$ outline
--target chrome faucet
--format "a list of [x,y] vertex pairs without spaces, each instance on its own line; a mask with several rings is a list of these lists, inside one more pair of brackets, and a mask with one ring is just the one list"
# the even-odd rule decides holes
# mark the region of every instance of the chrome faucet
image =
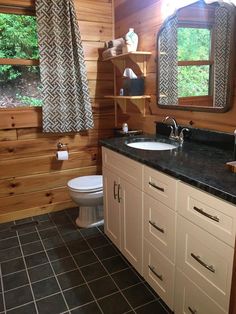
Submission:
[[167,122],[169,119],[171,123],[172,122],[173,125],[166,125],[171,128],[171,131],[169,137],[171,139],[176,140],[180,142],[180,144],[183,144],[184,140],[184,131],[190,132],[188,128],[182,128],[182,130],[181,130],[179,135],[178,131],[178,127],[179,129],[177,122],[174,118],[170,116],[166,116],[163,120],[162,122]]
[[171,128],[171,131],[169,137],[171,139],[177,140],[179,139],[178,132],[178,125],[176,120],[174,120],[176,119],[170,116],[166,116],[163,120],[163,122],[167,122],[169,120],[173,123],[173,127],[172,125],[169,125],[167,126]]

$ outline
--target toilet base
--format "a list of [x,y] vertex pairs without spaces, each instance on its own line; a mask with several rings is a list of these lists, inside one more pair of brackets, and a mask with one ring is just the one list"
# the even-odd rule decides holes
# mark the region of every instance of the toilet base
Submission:
[[80,206],[79,209],[79,215],[76,220],[76,224],[78,227],[85,228],[89,228],[99,226],[103,224],[104,223],[103,216],[103,206],[99,205],[101,206],[93,206],[95,207],[87,206]]

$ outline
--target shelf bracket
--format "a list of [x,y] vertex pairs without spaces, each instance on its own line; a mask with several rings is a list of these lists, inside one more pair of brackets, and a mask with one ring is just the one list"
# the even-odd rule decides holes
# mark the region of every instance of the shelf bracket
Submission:
[[147,56],[145,55],[138,55],[133,54],[129,55],[129,57],[132,61],[133,62],[138,66],[143,76],[146,77],[147,73],[146,69],[147,65]]
[[125,69],[126,65],[125,60],[121,59],[111,59],[111,61],[115,67],[119,70],[119,71],[122,76]]
[[136,106],[142,115],[144,118],[146,114],[146,99],[130,99],[130,102]]
[[116,101],[120,107],[124,114],[125,113],[127,112],[127,100],[125,99],[116,99]]

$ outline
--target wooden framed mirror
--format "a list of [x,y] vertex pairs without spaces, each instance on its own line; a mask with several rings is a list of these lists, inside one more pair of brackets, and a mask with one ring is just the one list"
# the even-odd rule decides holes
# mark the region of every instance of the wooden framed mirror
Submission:
[[230,109],[233,90],[233,79],[235,44],[235,17],[236,7],[232,5],[219,3],[207,4],[203,1],[199,1],[195,3],[180,9],[173,15],[166,20],[160,29],[157,38],[157,98],[158,106],[163,108],[189,110],[203,111],[224,112]]

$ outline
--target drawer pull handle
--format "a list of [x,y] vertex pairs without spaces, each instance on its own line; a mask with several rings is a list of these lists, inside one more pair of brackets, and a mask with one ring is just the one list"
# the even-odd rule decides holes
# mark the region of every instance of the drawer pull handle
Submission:
[[116,201],[117,196],[116,191],[117,184],[114,180],[113,187],[113,197]]
[[156,189],[161,191],[164,192],[164,188],[157,186],[155,183],[149,182],[149,185]]
[[156,223],[149,220],[149,224],[162,233],[164,233],[164,229],[157,226]]
[[203,210],[195,206],[194,205],[193,209],[203,215],[206,216],[206,217],[211,219],[217,222],[221,221],[220,220],[217,216],[214,216],[207,213]]
[[155,270],[155,267],[150,265],[148,265],[148,267],[151,271],[159,280],[163,281],[163,276],[158,274]]
[[119,183],[118,186],[118,201],[120,204],[121,198],[120,193],[121,187]]
[[198,256],[193,253],[191,253],[191,256],[199,263],[207,269],[212,272],[215,273],[215,269],[214,269],[213,265],[208,265],[204,262],[201,260],[200,256]]
[[197,310],[193,310],[190,306],[188,306],[188,310],[189,310],[191,314],[197,314]]

